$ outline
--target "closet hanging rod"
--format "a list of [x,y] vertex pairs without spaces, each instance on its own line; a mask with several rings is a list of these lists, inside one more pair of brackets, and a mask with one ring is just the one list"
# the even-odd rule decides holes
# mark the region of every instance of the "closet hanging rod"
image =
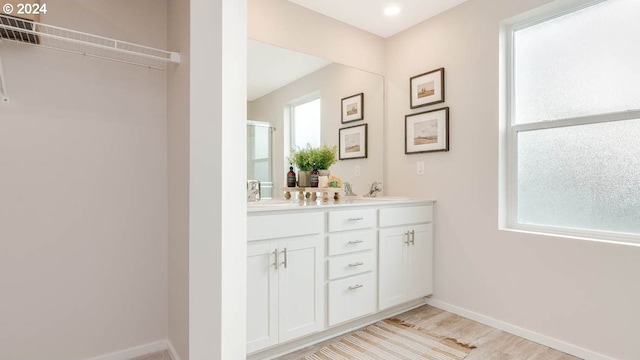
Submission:
[[105,60],[137,66],[157,70],[164,71],[166,68],[154,66],[147,63],[142,63],[112,58],[107,57],[78,51],[64,49],[43,45],[37,45],[40,47],[68,53],[90,57]]
[[163,70],[166,63],[180,63],[180,53],[158,49],[123,41],[64,28],[16,18],[0,14],[0,39],[21,43],[26,43],[52,49],[140,66]]

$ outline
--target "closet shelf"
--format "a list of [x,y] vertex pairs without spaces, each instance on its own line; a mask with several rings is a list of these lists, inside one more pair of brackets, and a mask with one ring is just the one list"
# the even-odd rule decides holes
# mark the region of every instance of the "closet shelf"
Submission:
[[0,14],[0,42],[5,40],[33,45],[103,59],[160,70],[165,70],[168,63],[180,63],[180,53],[172,52],[86,33],[9,16],[4,14]]

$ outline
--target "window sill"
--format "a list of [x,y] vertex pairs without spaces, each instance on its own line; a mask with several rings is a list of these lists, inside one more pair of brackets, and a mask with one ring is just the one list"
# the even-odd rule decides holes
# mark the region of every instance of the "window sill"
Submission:
[[542,236],[558,237],[584,241],[589,241],[617,245],[640,247],[640,235],[624,233],[604,232],[576,229],[525,224],[518,224],[505,227],[500,227],[499,230]]

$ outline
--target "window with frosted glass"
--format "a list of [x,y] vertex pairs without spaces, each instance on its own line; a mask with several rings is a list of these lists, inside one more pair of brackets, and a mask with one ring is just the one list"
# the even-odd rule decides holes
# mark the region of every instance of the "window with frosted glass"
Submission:
[[517,214],[519,223],[532,224],[542,224],[555,226],[640,234],[640,119],[610,122],[586,125],[555,128],[518,132],[518,201]]
[[640,20],[640,0],[608,0],[530,25],[513,27],[511,41],[511,106],[509,134],[512,145],[509,156],[512,167],[510,175],[513,184],[511,218],[515,225],[634,234],[640,234],[640,110]]
[[514,32],[515,123],[527,123],[636,109],[640,107],[640,0],[610,0]]

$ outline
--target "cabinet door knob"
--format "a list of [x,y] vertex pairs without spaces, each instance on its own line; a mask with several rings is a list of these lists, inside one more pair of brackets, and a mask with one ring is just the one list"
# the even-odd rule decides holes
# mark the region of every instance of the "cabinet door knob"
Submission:
[[355,284],[357,285],[350,286],[349,285],[348,290],[354,290],[360,288],[361,288],[364,286],[360,284]]

